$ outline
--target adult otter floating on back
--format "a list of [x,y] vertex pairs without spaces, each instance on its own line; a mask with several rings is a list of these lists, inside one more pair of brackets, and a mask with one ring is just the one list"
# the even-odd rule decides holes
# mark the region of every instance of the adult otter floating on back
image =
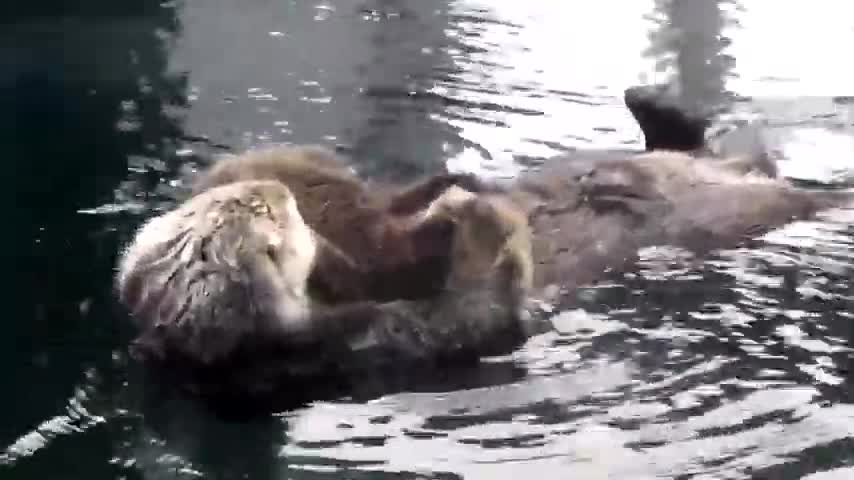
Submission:
[[591,151],[575,152],[548,159],[541,169],[532,170],[499,185],[482,185],[478,191],[502,191],[514,198],[517,204],[528,212],[534,241],[535,295],[552,300],[558,288],[568,290],[597,280],[608,270],[625,268],[635,260],[640,247],[672,244],[702,254],[717,248],[724,248],[794,220],[809,218],[820,210],[840,205],[851,200],[849,193],[810,191],[796,188],[778,176],[776,166],[767,154],[757,132],[749,128],[733,132],[721,139],[725,155],[714,155],[703,137],[708,120],[680,109],[663,87],[631,87],[625,94],[626,102],[645,135],[647,152]]
[[[840,198],[799,191],[763,172],[757,156],[723,159],[657,150],[654,145],[650,153],[588,152],[557,157],[541,170],[526,173],[507,185],[494,186],[465,175],[438,174],[401,193],[371,196],[359,178],[346,173],[332,156],[319,155],[313,162],[287,160],[292,153],[320,151],[302,147],[256,151],[216,165],[196,184],[196,196],[171,217],[176,225],[215,211],[194,202],[217,202],[217,196],[251,180],[272,179],[265,188],[285,184],[292,190],[302,217],[317,232],[318,253],[308,275],[308,288],[336,315],[321,315],[321,307],[302,319],[304,329],[285,338],[288,362],[262,348],[243,348],[237,368],[205,367],[215,384],[251,387],[285,373],[307,376],[377,364],[393,365],[401,358],[429,360],[464,351],[475,356],[507,352],[523,341],[521,316],[502,324],[486,312],[493,307],[515,312],[525,279],[528,233],[483,239],[479,232],[527,231],[504,214],[477,217],[477,210],[459,206],[472,200],[453,185],[487,196],[492,213],[524,209],[533,229],[534,286],[542,297],[554,286],[570,288],[594,281],[610,268],[623,268],[642,246],[672,243],[699,251],[723,246],[751,234],[810,214],[836,203]],[[162,308],[163,298],[183,292],[158,282],[167,271],[176,276],[190,264],[179,254],[176,231],[165,228],[166,236],[150,244],[142,232],[129,251],[144,253],[145,263],[122,263],[121,288],[129,293],[149,282],[154,303],[146,304],[132,295],[123,299],[138,315],[151,305]],[[154,320],[161,312],[147,312],[139,345],[156,354],[170,337],[178,350],[190,348],[187,365],[205,358],[209,343],[231,338],[228,332],[260,333],[234,317],[196,331],[174,324],[165,338]],[[486,248],[487,258],[503,258],[495,248],[496,242],[513,253],[515,267],[479,269],[482,288],[465,289],[451,279],[461,272],[460,254]],[[217,234],[220,246],[209,247],[207,260],[217,260],[221,249],[238,244],[244,230],[234,229],[231,238]],[[208,314],[204,309],[218,305],[214,299],[199,296],[198,319]],[[676,147],[697,151],[703,146],[687,140]],[[647,135],[661,146],[667,147],[667,136]],[[516,206],[506,206],[493,193],[509,196]],[[309,336],[312,348],[299,347],[303,333]],[[465,214],[448,223],[446,210]],[[657,127],[638,118],[645,133]],[[667,130],[679,139],[680,123]],[[250,273],[243,284],[250,287],[256,283]],[[375,302],[408,297],[421,300]],[[233,214],[221,212],[213,217],[228,218]],[[507,336],[507,325],[517,332]],[[452,245],[470,245],[459,251]],[[269,333],[268,339],[283,338]]]
[[[197,179],[193,192],[202,192],[214,186],[249,179],[274,179],[289,185],[308,224],[347,256],[362,275],[349,279],[347,272],[330,270],[321,261],[310,280],[332,302],[368,299],[380,301],[401,298],[427,298],[440,292],[448,269],[448,249],[451,230],[449,224],[411,222],[412,213],[424,208],[445,189],[454,184],[474,192],[503,191],[529,212],[535,233],[536,285],[543,288],[556,283],[568,288],[594,280],[607,269],[632,259],[638,247],[669,242],[702,252],[754,232],[754,225],[771,227],[789,219],[789,214],[801,217],[822,206],[813,195],[791,189],[784,181],[776,180],[776,169],[756,137],[737,154],[721,158],[710,155],[703,136],[709,120],[681,108],[663,87],[630,87],[624,100],[645,134],[648,153],[610,151],[578,152],[551,159],[542,169],[527,172],[500,187],[464,174],[438,173],[405,188],[370,185],[348,170],[332,151],[317,146],[283,146],[250,151],[218,161]],[[742,205],[731,202],[733,198],[753,200]],[[719,200],[709,205],[700,202]]]

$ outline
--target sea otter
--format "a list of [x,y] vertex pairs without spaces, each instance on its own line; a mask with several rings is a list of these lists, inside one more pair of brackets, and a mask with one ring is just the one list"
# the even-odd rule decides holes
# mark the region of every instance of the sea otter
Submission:
[[[357,177],[331,151],[315,146],[282,147],[252,151],[218,162],[196,183],[196,191],[244,178],[276,178],[293,188],[307,222],[364,270],[371,272],[360,297],[386,301],[395,298],[424,298],[437,294],[447,273],[447,252],[451,229],[436,222],[422,232],[408,218],[452,184],[477,193],[503,192],[529,213],[534,241],[535,283],[541,290],[558,284],[568,288],[597,279],[605,270],[623,267],[634,258],[639,247],[670,243],[703,253],[766,231],[793,219],[807,218],[820,209],[839,204],[844,195],[800,191],[781,178],[756,129],[749,125],[724,136],[714,147],[703,138],[710,120],[682,109],[667,89],[656,85],[627,88],[623,98],[645,134],[647,152],[619,151],[578,151],[550,159],[541,167],[504,182],[483,181],[471,175],[440,173],[427,177],[411,187],[372,186]],[[328,299],[355,300],[346,288],[347,280],[340,280]],[[347,278],[318,268],[311,282],[323,285],[324,280]]]
[[472,190],[478,190],[480,183],[473,175],[444,173],[432,175],[415,184],[404,187],[372,184],[359,178],[329,149],[316,145],[283,145],[252,150],[219,160],[195,179],[192,190],[195,195],[217,186],[243,180],[276,180],[288,186],[295,197],[301,214],[308,225],[322,237],[340,249],[364,274],[357,285],[349,284],[341,274],[322,268],[316,270],[310,280],[332,301],[416,299],[434,297],[443,288],[449,267],[448,256],[453,230],[452,223],[435,218],[428,222],[418,220],[418,212],[424,210],[450,186],[455,185]]
[[449,269],[439,294],[418,300],[340,302],[333,305],[317,299],[307,279],[318,264],[325,262],[348,274],[361,275],[344,255],[303,220],[297,201],[287,185],[275,180],[238,181],[206,189],[172,210],[146,221],[120,257],[116,286],[120,301],[128,308],[140,332],[132,347],[135,357],[181,379],[204,396],[252,397],[286,389],[292,380],[375,372],[415,364],[428,366],[444,359],[471,359],[488,354],[507,353],[527,338],[524,305],[533,278],[529,229],[524,214],[500,196],[476,195],[455,187],[445,191],[412,221],[449,220],[453,225],[448,251]]
[[567,290],[596,281],[608,271],[628,268],[635,259],[639,248],[657,245],[677,245],[700,255],[717,248],[726,248],[794,220],[811,218],[818,211],[852,201],[849,193],[811,191],[794,187],[787,179],[781,178],[756,129],[750,125],[721,137],[716,151],[704,141],[703,133],[709,121],[676,110],[675,103],[665,96],[667,90],[657,87],[634,87],[626,91],[626,100],[646,137],[647,152],[615,151],[577,151],[549,159],[539,168],[526,171],[512,179],[471,186],[477,192],[502,191],[528,214],[532,232],[535,269],[534,290],[538,297],[553,300],[559,290]]
[[534,287],[539,294],[559,288],[570,289],[593,282],[610,270],[627,268],[635,259],[639,248],[657,245],[672,245],[682,247],[701,255],[715,249],[734,246],[739,242],[794,220],[810,218],[815,213],[850,200],[849,194],[838,192],[816,192],[795,188],[782,179],[744,173],[714,159],[669,152],[653,152],[646,154],[592,159],[588,156],[554,159],[540,170],[525,173],[502,188],[528,215],[532,230],[535,271]]

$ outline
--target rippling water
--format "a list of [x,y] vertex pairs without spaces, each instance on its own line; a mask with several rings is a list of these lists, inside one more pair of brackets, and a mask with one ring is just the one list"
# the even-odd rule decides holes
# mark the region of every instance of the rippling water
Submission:
[[533,339],[516,353],[402,392],[371,384],[362,395],[313,403],[249,423],[219,421],[191,402],[156,389],[123,354],[131,333],[111,297],[111,276],[117,250],[144,217],[173,203],[183,174],[222,152],[270,142],[319,142],[337,145],[363,174],[403,180],[441,167],[507,176],[552,154],[576,148],[642,148],[641,133],[622,104],[622,89],[636,83],[675,81],[700,107],[722,111],[721,128],[749,117],[764,121],[785,175],[816,184],[850,184],[854,163],[854,71],[846,67],[846,47],[854,42],[854,15],[844,1],[741,2],[720,0],[567,2],[492,0],[344,0],[335,2],[247,0],[188,0],[169,3],[94,1],[57,7],[21,5],[0,7],[0,144],[7,158],[5,216],[14,223],[2,249],[17,274],[3,285],[12,300],[0,349],[7,373],[0,397],[0,473],[4,479],[121,478],[545,478],[706,479],[779,478],[840,479],[854,477],[854,412],[851,383],[854,293],[848,283],[854,268],[854,210],[840,209],[780,229],[741,247],[698,259],[672,248],[646,248],[636,269],[577,292],[567,310],[555,314],[556,331]]

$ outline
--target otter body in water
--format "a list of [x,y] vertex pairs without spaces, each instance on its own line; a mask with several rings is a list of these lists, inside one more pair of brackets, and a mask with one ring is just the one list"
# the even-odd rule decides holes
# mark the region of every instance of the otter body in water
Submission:
[[558,289],[567,290],[596,281],[608,271],[628,268],[635,259],[639,248],[658,245],[673,245],[701,254],[717,248],[726,248],[795,220],[811,218],[818,211],[851,202],[851,195],[846,192],[811,191],[795,187],[779,175],[775,164],[766,151],[758,131],[749,125],[718,139],[718,154],[704,141],[703,132],[709,123],[706,119],[677,110],[674,101],[665,97],[665,90],[655,87],[634,87],[626,91],[626,100],[647,139],[647,152],[615,151],[575,151],[546,160],[542,166],[524,172],[515,178],[482,183],[475,191],[500,191],[510,196],[528,215],[532,231],[535,272],[534,286],[538,296],[552,299]]
[[431,218],[425,222],[418,214],[424,210],[450,186],[472,187],[476,179],[471,175],[441,173],[405,187],[369,184],[351,172],[331,150],[316,145],[285,145],[251,150],[221,159],[199,175],[192,186],[195,195],[214,187],[244,180],[275,180],[287,185],[297,202],[302,217],[313,230],[340,250],[363,275],[349,279],[341,270],[318,268],[311,276],[312,283],[324,287],[324,293],[330,301],[340,302],[369,299],[378,301],[427,298],[437,295],[444,286],[449,267],[448,254],[453,235],[453,226],[445,219]]
[[523,304],[531,287],[530,232],[524,215],[500,197],[450,189],[431,202],[418,218],[448,221],[453,225],[448,254],[450,267],[440,294],[419,300],[341,302],[333,304],[317,299],[308,279],[315,268],[324,262],[343,272],[353,268],[346,257],[307,225],[288,186],[275,180],[249,180],[212,187],[143,225],[121,257],[117,279],[119,298],[129,310],[140,332],[132,347],[135,357],[179,378],[198,392],[217,397],[252,397],[286,390],[291,381],[369,373],[416,364],[427,366],[446,359],[474,359],[482,355],[509,352],[526,339]]

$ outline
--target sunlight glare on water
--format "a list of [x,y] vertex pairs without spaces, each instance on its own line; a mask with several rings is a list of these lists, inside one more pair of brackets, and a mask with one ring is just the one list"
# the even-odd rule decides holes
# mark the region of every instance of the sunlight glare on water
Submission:
[[567,2],[484,2],[461,0],[453,3],[451,12],[463,18],[450,30],[467,48],[455,58],[462,72],[435,87],[441,94],[500,107],[487,109],[447,109],[448,123],[461,129],[465,138],[479,145],[492,157],[491,161],[469,155],[449,161],[449,168],[477,172],[484,175],[511,174],[518,169],[512,155],[551,156],[573,147],[612,148],[639,145],[640,130],[622,104],[622,90],[644,79],[655,81],[650,62],[641,56],[649,26],[642,18],[652,2],[590,2],[581,9]]
[[737,71],[739,78],[729,80],[727,88],[744,95],[767,97],[803,97],[851,95],[851,86],[854,82],[854,71],[847,67],[843,50],[854,41],[854,30],[851,19],[854,14],[854,5],[836,0],[819,0],[810,2],[752,2],[736,15],[740,27],[726,29],[724,33],[732,39],[732,47],[726,52],[738,59]]

